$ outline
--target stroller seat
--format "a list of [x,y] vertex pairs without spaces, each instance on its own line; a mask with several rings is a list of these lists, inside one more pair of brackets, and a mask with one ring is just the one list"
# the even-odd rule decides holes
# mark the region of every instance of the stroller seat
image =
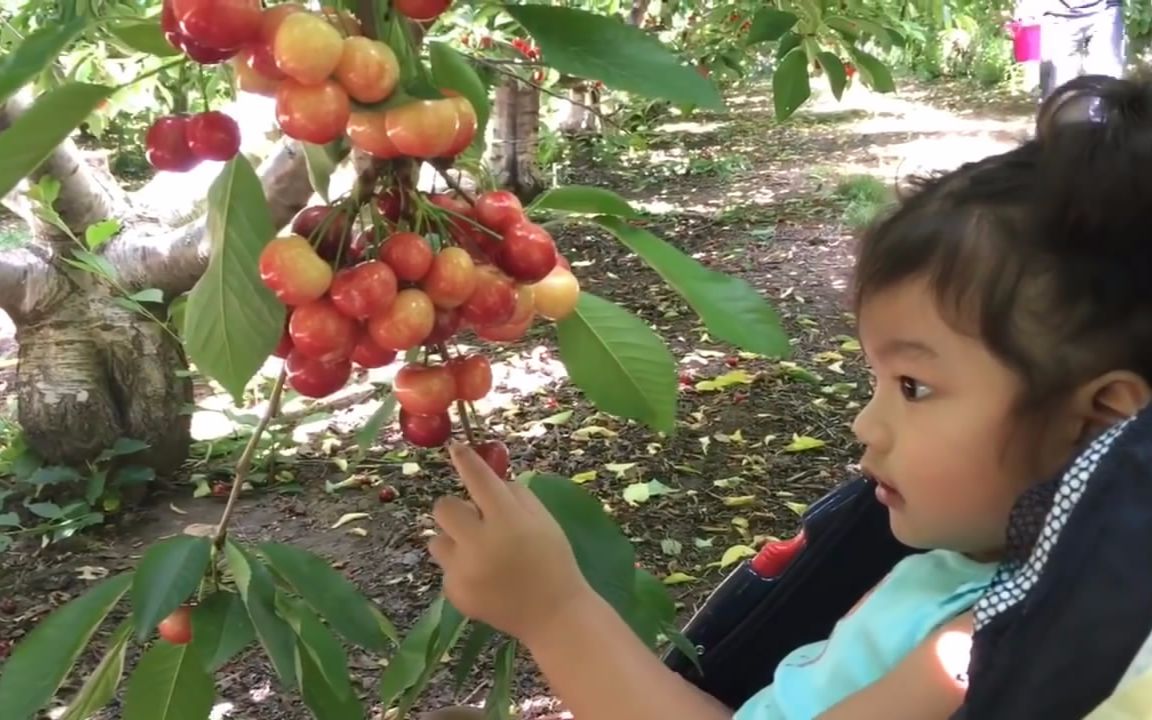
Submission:
[[[966,700],[951,720],[1110,720],[1152,718],[1152,407],[1098,437],[1055,478],[1032,489],[1019,499],[1010,518],[1007,551],[990,587],[974,609],[975,629]],[[801,645],[826,638],[838,620],[901,559],[916,551],[899,543],[890,532],[887,509],[875,499],[873,482],[857,476],[841,484],[809,509],[803,519],[804,542],[786,568],[773,579],[760,578],[747,560],[730,573],[682,630],[699,654],[695,661],[674,647],[663,656],[666,665],[706,692],[735,709],[772,681],[775,669],[784,656]]]

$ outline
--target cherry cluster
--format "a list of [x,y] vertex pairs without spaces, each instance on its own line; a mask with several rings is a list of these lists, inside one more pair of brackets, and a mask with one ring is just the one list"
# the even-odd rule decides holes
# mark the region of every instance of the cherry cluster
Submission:
[[[315,144],[326,144],[346,137],[352,146],[381,159],[454,157],[470,145],[476,132],[477,117],[469,101],[450,89],[441,89],[442,98],[430,99],[413,98],[384,110],[379,107],[395,95],[402,71],[395,51],[383,42],[365,36],[361,23],[350,13],[326,8],[315,12],[291,1],[263,8],[259,0],[163,0],[162,28],[169,43],[199,64],[230,63],[239,90],[274,98],[277,123],[286,136]],[[146,137],[150,162],[159,170],[185,171],[203,159],[231,159],[239,149],[239,132],[235,124],[220,113],[206,113],[211,118],[200,122],[214,132],[210,152],[199,152],[186,116],[169,116],[158,119]],[[394,0],[392,8],[405,17],[424,22],[435,20],[449,5],[451,0]],[[228,142],[218,139],[227,134]]]
[[521,339],[537,317],[558,321],[572,312],[580,295],[580,285],[546,229],[528,219],[516,195],[500,190],[481,193],[473,202],[448,194],[427,195],[394,185],[376,194],[370,203],[373,221],[356,234],[353,230],[359,207],[315,206],[303,209],[291,223],[289,232],[267,243],[258,261],[261,280],[289,310],[285,331],[274,355],[285,359],[288,385],[308,397],[325,397],[345,386],[355,366],[374,369],[395,362],[399,353],[421,347],[422,360],[399,367],[393,384],[402,435],[415,446],[432,447],[444,444],[452,434],[451,406],[465,414],[465,404],[482,400],[492,389],[492,368],[484,354],[455,351],[452,339],[465,330],[479,339],[500,343]]

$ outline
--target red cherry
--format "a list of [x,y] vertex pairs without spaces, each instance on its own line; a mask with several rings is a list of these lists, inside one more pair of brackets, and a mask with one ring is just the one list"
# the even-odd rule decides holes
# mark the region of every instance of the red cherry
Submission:
[[186,172],[197,166],[200,162],[190,149],[187,135],[188,119],[185,115],[158,117],[150,127],[145,136],[146,158],[154,168],[161,171]]
[[509,470],[510,460],[507,446],[502,441],[494,440],[473,445],[474,450],[489,466],[498,477],[506,478]]
[[393,223],[398,222],[401,218],[406,206],[405,194],[398,186],[392,186],[381,191],[376,197],[376,206],[382,217]]
[[219,111],[209,111],[196,114],[189,118],[186,129],[188,145],[193,154],[202,160],[227,161],[236,156],[240,149],[241,138],[239,126],[233,118]]
[[435,447],[443,445],[451,435],[452,428],[450,415],[446,412],[430,415],[415,415],[402,408],[399,412],[399,423],[402,435],[408,442],[421,447]]
[[395,300],[398,290],[396,277],[393,271],[387,264],[377,261],[368,261],[352,267],[340,270],[335,274],[329,292],[332,303],[339,311],[354,319],[365,320],[371,316],[386,311]]
[[498,190],[479,195],[476,199],[475,212],[478,221],[498,233],[502,234],[517,221],[523,218],[523,207],[518,197],[509,191]]
[[453,0],[393,0],[392,6],[395,11],[408,18],[418,21],[426,21],[433,20],[447,10]]
[[398,404],[411,413],[421,415],[435,415],[445,412],[457,398],[457,392],[454,374],[445,366],[427,366],[411,363],[400,368],[393,380],[393,393]]
[[513,278],[524,283],[534,283],[540,281],[550,273],[557,263],[557,252],[554,240],[544,228],[526,219],[522,219],[512,224],[504,233],[499,253],[498,262],[500,268]]
[[184,645],[191,641],[192,637],[191,609],[187,606],[180,606],[160,622],[157,629],[161,638],[174,645]]
[[363,368],[378,368],[393,363],[397,356],[397,351],[381,348],[373,341],[367,332],[363,330],[351,355],[352,362]]
[[333,362],[326,362],[306,356],[295,350],[286,358],[287,384],[302,395],[314,398],[322,398],[332,394],[344,386],[351,375],[352,365],[351,360],[341,360]]
[[231,49],[235,51],[241,47],[257,40],[259,36],[262,17],[261,0],[170,0],[172,11],[182,33],[191,40],[202,46],[220,50]]
[[493,380],[492,368],[488,358],[482,355],[477,354],[459,358],[454,358],[447,364],[454,378],[457,398],[461,400],[473,402],[481,400],[491,391]]
[[295,352],[329,363],[348,359],[355,348],[361,329],[355,321],[339,311],[330,299],[323,298],[295,307],[289,322],[289,331],[291,335]]
[[444,309],[436,307],[435,314],[435,322],[432,331],[424,340],[425,344],[435,344],[444,342],[453,336],[460,328],[462,321],[459,310],[455,308]]

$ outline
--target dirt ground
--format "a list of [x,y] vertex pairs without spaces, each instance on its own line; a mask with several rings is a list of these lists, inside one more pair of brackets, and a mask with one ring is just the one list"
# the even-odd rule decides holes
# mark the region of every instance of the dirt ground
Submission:
[[[717,566],[726,548],[793,533],[802,507],[850,472],[856,452],[849,425],[868,388],[843,296],[852,259],[851,198],[845,194],[845,177],[869,173],[889,185],[908,173],[946,168],[1008,147],[1028,129],[1030,103],[954,86],[912,87],[886,98],[855,88],[840,102],[824,97],[783,126],[771,119],[771,97],[757,88],[731,96],[732,114],[665,123],[642,151],[600,150],[560,167],[561,182],[609,186],[656,216],[647,227],[709,266],[742,276],[773,301],[795,346],[789,363],[751,357],[710,340],[690,310],[644,265],[609,237],[580,229],[557,236],[586,289],[623,304],[657,327],[681,364],[679,432],[665,439],[639,425],[599,415],[564,379],[551,328],[543,327],[518,346],[498,351],[497,390],[489,407],[488,428],[508,440],[515,468],[577,475],[613,509],[645,566],[662,577],[678,571],[699,579],[672,586],[685,620],[728,570]],[[440,452],[402,454],[398,443],[387,437],[357,470],[378,485],[326,492],[324,486],[349,477],[339,466],[340,440],[372,411],[370,403],[315,414],[294,438],[302,444],[290,466],[295,480],[244,496],[233,527],[238,539],[285,541],[329,557],[402,629],[410,625],[438,590],[437,576],[423,548],[429,508],[435,496],[456,490]],[[187,476],[162,491],[155,504],[77,541],[42,551],[20,546],[0,556],[0,654],[54,605],[84,591],[92,577],[134,566],[143,547],[188,525],[218,520],[223,500],[192,497],[197,478],[226,477],[226,459],[203,459],[240,443],[226,436],[199,443]],[[297,697],[281,694],[263,653],[251,652],[232,661],[216,676],[220,704],[214,717],[236,720],[295,720],[311,717]],[[487,659],[458,698],[453,696],[450,673],[440,672],[420,708],[483,699]],[[522,659],[515,694],[528,718],[552,711],[545,685]],[[353,653],[350,662],[370,707],[380,669],[379,658]],[[625,486],[652,479],[678,491],[634,506],[622,499]],[[0,317],[0,394],[10,394],[15,346]],[[716,391],[698,391],[694,383],[739,371],[747,379]],[[381,484],[394,485],[400,497],[387,505],[377,499]],[[801,452],[790,446],[796,436],[823,442]],[[367,512],[369,517],[334,529],[342,515]],[[81,676],[69,679],[66,692],[78,687]],[[210,433],[208,413],[197,427]],[[105,717],[120,717],[114,705]]]

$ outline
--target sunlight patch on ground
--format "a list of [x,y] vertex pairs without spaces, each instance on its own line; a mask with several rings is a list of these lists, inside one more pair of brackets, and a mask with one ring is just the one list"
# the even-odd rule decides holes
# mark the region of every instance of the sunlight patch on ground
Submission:
[[674,135],[693,134],[704,134],[717,131],[731,124],[730,122],[724,121],[700,122],[685,121],[681,122],[673,122],[660,125],[655,131],[659,134],[670,134]]

